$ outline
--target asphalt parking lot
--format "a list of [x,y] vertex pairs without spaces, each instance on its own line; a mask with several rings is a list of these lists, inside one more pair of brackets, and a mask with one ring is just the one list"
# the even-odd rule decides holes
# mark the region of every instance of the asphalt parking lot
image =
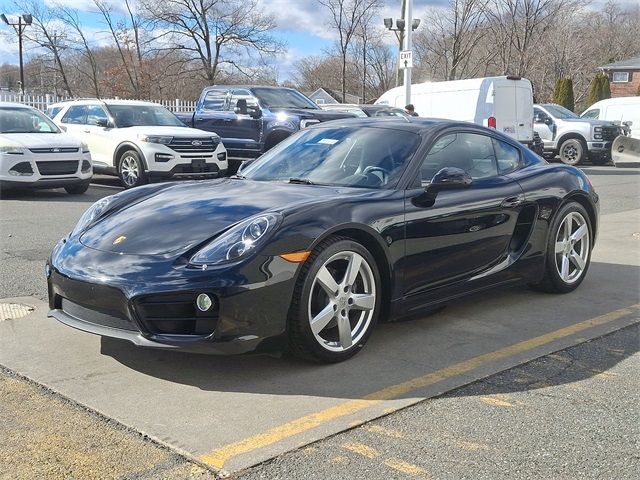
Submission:
[[0,425],[0,477],[21,478],[72,476],[78,478],[181,478],[210,476],[212,471],[255,478],[419,478],[634,478],[639,466],[637,413],[638,407],[638,322],[640,318],[640,170],[590,166],[586,169],[602,198],[600,233],[587,279],[578,291],[566,296],[545,295],[518,287],[471,297],[423,319],[379,326],[366,350],[347,363],[328,366],[311,365],[286,358],[249,356],[224,358],[139,350],[125,343],[100,338],[65,327],[46,317],[43,265],[49,251],[93,201],[116,191],[110,179],[99,179],[87,194],[76,198],[57,191],[9,194],[0,201],[0,300],[31,305],[35,310],[22,318],[0,321],[0,414],[10,420]]

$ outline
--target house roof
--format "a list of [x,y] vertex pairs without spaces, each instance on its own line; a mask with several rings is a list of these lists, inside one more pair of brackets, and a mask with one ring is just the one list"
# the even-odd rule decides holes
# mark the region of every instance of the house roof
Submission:
[[[311,95],[317,94],[316,93],[321,90],[323,91],[333,98],[338,102],[342,101],[342,97],[341,93],[329,88],[325,87],[321,87],[314,91]],[[345,96],[349,98],[357,100],[356,102],[351,102],[353,103],[357,103],[360,101],[360,97],[357,95],[351,94],[347,92]]]
[[640,69],[640,56],[615,62],[605,65],[599,68],[606,69]]

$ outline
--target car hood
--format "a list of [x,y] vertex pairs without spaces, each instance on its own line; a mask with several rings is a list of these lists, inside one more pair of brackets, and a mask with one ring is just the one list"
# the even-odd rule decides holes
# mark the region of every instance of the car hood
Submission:
[[127,206],[108,213],[82,234],[80,240],[83,245],[99,250],[125,254],[146,255],[178,255],[214,237],[235,224],[254,215],[267,211],[286,211],[287,204],[298,206],[311,202],[320,202],[333,197],[338,197],[344,194],[340,188],[232,179],[176,183],[141,199],[129,201]]
[[561,120],[564,122],[577,123],[587,123],[593,126],[611,126],[616,124],[610,121],[595,119],[577,118],[569,118]]
[[132,127],[124,127],[118,128],[122,133],[127,132],[128,137],[133,134],[140,135],[159,135],[163,136],[186,137],[200,138],[203,137],[211,137],[214,133],[188,127],[170,126],[134,126]]
[[0,135],[0,139],[1,139],[13,144],[17,144],[26,148],[80,148],[81,142],[69,134],[65,133],[4,133]]
[[352,113],[341,111],[328,111],[320,109],[306,109],[284,108],[273,108],[273,113],[283,112],[290,115],[294,115],[299,117],[302,119],[317,119],[321,121],[327,121],[346,118],[354,118],[356,115]]

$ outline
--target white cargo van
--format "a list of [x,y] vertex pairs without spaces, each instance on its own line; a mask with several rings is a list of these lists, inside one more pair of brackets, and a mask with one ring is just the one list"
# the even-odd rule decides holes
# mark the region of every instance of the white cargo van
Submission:
[[[533,97],[532,86],[529,80],[516,76],[498,76],[453,81],[429,82],[412,85],[411,102],[419,116],[472,122],[481,125],[494,128],[529,146],[533,141]],[[405,91],[403,86],[391,89],[384,94],[374,103],[399,107],[405,107]]]
[[636,138],[640,138],[640,95],[633,97],[621,97],[602,100],[590,106],[581,116],[582,118],[597,119],[618,122],[622,123],[627,122],[631,122],[631,137]]

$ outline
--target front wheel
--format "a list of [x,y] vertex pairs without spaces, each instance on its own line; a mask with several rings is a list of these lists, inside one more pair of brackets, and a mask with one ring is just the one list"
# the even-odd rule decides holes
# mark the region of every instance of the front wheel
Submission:
[[289,343],[291,352],[298,357],[330,363],[346,360],[357,353],[364,345],[370,336],[378,317],[381,303],[380,278],[375,260],[369,251],[359,243],[349,239],[338,237],[331,237],[320,244],[312,253],[302,268],[294,293],[289,323]]
[[147,176],[142,162],[138,153],[134,150],[128,150],[121,155],[118,164],[118,174],[121,184],[127,189],[142,185],[148,182]]
[[568,165],[572,165],[572,166],[580,164],[585,158],[587,149],[585,143],[579,139],[575,138],[571,138],[564,141],[561,145],[559,151],[559,156],[562,162]]
[[584,279],[590,264],[592,245],[593,232],[589,216],[583,206],[575,202],[570,202],[560,209],[552,223],[547,247],[545,269],[545,274],[541,282],[532,286],[537,289],[552,293],[568,293],[577,288]]

